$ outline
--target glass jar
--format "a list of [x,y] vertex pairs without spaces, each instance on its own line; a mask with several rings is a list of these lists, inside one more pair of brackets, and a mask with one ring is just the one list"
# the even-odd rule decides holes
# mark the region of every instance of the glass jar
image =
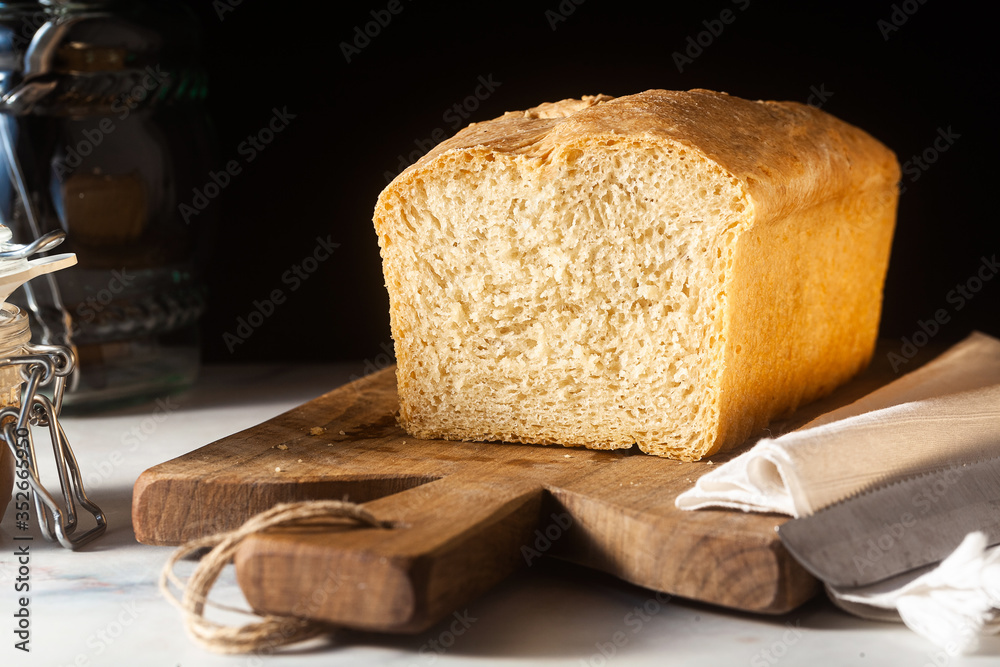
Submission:
[[64,249],[77,255],[78,266],[30,285],[11,298],[29,312],[39,343],[74,346],[80,364],[65,396],[68,408],[91,408],[151,398],[188,386],[197,376],[200,353],[197,325],[205,303],[200,260],[204,255],[205,231],[214,218],[211,206],[187,222],[178,211],[209,172],[213,154],[203,102],[206,90],[204,70],[200,67],[201,32],[196,18],[182,4],[152,0],[50,0],[46,2],[0,2],[0,184],[0,222],[10,227],[19,242],[59,229],[68,233]]
[[[30,341],[31,335],[29,320],[25,313],[16,306],[3,302],[0,306],[0,360],[18,356],[24,353],[24,346]],[[5,365],[0,365],[0,407],[20,406],[20,388],[22,381],[19,368],[15,366]]]
[[[12,304],[2,303],[0,307],[0,360],[20,356],[30,339],[29,321],[23,312]],[[20,407],[20,391],[22,380],[19,367],[12,365],[0,365],[0,407]],[[2,518],[10,500],[14,481],[14,458],[4,440],[0,439],[0,518]]]

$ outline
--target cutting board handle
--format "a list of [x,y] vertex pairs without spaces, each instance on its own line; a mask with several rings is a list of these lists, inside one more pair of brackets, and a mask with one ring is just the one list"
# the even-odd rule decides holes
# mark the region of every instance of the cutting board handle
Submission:
[[525,561],[522,548],[534,543],[544,491],[531,481],[485,476],[480,472],[474,475],[458,473],[364,504],[380,520],[393,522],[393,529],[361,528],[346,522],[342,527],[312,526],[276,529],[247,539],[235,557],[238,581],[250,605],[259,613],[286,613],[361,629],[396,632],[422,632],[492,587]]

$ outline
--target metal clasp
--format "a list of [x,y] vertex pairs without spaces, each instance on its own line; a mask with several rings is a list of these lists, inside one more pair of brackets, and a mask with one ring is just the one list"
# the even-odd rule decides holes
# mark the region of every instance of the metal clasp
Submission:
[[[18,365],[22,379],[20,407],[0,408],[0,423],[3,437],[17,464],[17,478],[26,480],[31,489],[42,535],[48,540],[57,540],[64,548],[75,549],[103,535],[107,527],[105,514],[86,494],[77,461],[59,419],[67,378],[75,369],[76,359],[71,349],[62,346],[29,344],[24,346],[28,354],[0,359],[0,367]],[[47,428],[53,449],[64,509],[39,479],[38,462],[32,432],[33,427]],[[76,534],[78,505],[95,517],[96,526],[81,534]],[[50,399],[38,390],[52,384],[54,397]]]

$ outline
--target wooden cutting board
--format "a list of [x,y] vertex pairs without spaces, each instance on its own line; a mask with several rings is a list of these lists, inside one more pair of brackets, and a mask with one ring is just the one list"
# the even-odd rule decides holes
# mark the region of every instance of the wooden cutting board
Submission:
[[[134,486],[133,523],[138,541],[167,546],[239,525],[247,518],[278,503],[311,499],[344,499],[364,503],[378,518],[394,522],[391,529],[360,528],[348,522],[275,530],[248,539],[236,556],[237,577],[247,599],[256,611],[298,615],[358,629],[395,632],[420,632],[477,597],[518,567],[530,566],[537,558],[554,556],[603,571],[653,590],[746,611],[778,615],[793,609],[817,593],[819,586],[785,551],[774,531],[787,517],[731,511],[680,511],[673,506],[676,495],[734,453],[693,464],[647,456],[635,450],[601,451],[562,447],[416,440],[395,425],[398,406],[393,367],[340,388],[273,419],[145,471]],[[786,431],[825,411],[848,402],[891,379],[882,368],[874,370],[771,430]],[[314,427],[326,428],[322,435],[309,434]]]

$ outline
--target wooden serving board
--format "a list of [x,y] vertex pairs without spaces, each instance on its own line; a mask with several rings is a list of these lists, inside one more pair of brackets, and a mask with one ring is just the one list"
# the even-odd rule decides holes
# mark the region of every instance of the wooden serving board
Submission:
[[[277,529],[250,538],[236,555],[237,576],[246,598],[256,611],[298,615],[358,629],[395,632],[421,632],[536,558],[553,556],[601,570],[650,589],[741,610],[770,614],[786,613],[815,595],[820,585],[783,549],[775,530],[787,517],[731,511],[680,511],[673,506],[676,495],[732,454],[690,464],[645,455],[636,450],[600,451],[564,447],[416,440],[396,426],[397,398],[393,367],[340,388],[273,419],[145,471],[136,482],[133,498],[133,525],[139,542],[166,546],[238,526],[250,516],[282,502],[316,499],[344,499],[364,503],[378,518],[394,522],[391,529],[360,528],[350,522]],[[785,431],[871,390],[888,379],[871,373],[784,423]],[[309,434],[314,426],[327,429],[321,436]]]

